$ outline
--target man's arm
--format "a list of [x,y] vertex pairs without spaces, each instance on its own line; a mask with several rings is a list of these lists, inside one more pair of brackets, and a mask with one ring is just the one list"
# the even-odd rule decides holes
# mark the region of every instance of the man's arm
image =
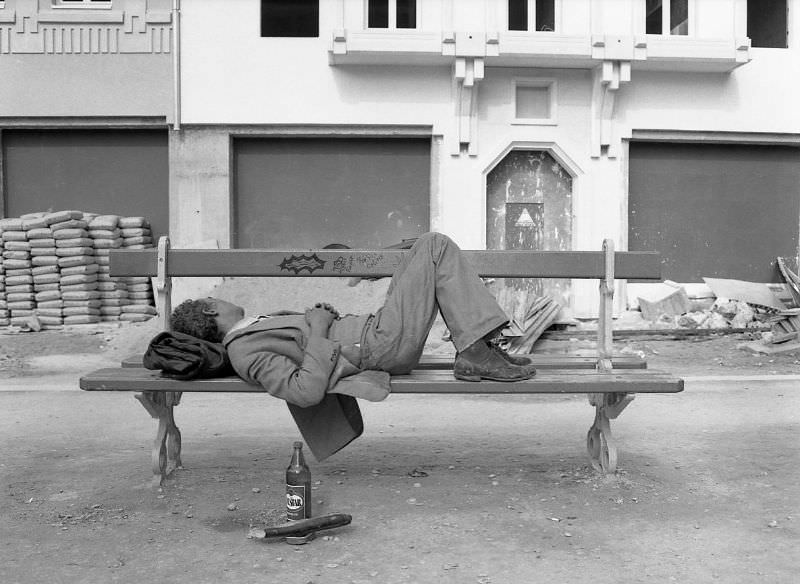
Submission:
[[300,407],[307,407],[317,404],[323,399],[327,389],[330,376],[337,361],[339,350],[338,344],[324,338],[310,337],[306,346],[303,361],[299,366],[292,360],[286,356],[270,352],[261,352],[248,356],[244,371],[239,371],[247,381],[260,385],[270,394]]
[[314,308],[306,311],[306,320],[309,325],[309,334],[304,351],[303,360],[299,366],[290,358],[277,353],[263,351],[247,355],[236,355],[238,349],[234,343],[230,348],[232,362],[238,365],[237,372],[250,382],[259,384],[272,395],[300,407],[307,407],[318,404],[325,396],[331,374],[338,360],[340,348],[338,342],[330,341],[327,337],[331,322],[336,316],[336,311],[327,304],[319,304]]

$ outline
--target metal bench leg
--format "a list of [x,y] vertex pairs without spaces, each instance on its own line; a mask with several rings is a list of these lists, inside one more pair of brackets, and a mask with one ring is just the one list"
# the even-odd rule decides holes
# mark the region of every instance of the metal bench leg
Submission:
[[154,485],[162,486],[173,470],[182,468],[181,455],[181,434],[175,422],[173,408],[180,403],[181,392],[144,392],[135,396],[152,417],[159,422],[151,456],[154,476]]
[[606,474],[615,473],[617,466],[617,448],[610,429],[610,420],[616,418],[634,398],[634,394],[616,393],[604,393],[600,394],[590,394],[589,403],[595,406],[595,417],[594,422],[587,434],[587,448],[592,465],[596,470]]

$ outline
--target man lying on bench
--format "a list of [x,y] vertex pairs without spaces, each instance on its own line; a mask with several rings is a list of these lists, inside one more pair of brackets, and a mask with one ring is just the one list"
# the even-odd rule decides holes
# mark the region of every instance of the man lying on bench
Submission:
[[457,353],[454,365],[455,378],[468,381],[492,380],[513,382],[532,378],[536,372],[528,358],[508,355],[496,342],[508,318],[454,242],[444,234],[428,233],[419,238],[394,273],[384,304],[375,314],[340,316],[331,305],[322,302],[302,313],[282,312],[265,317],[245,317],[243,308],[216,298],[185,301],[174,310],[171,321],[172,330],[224,345],[236,374],[249,383],[259,385],[272,395],[302,408],[317,405],[330,392],[377,401],[389,394],[389,374],[407,374],[417,365],[438,309],[450,331]]

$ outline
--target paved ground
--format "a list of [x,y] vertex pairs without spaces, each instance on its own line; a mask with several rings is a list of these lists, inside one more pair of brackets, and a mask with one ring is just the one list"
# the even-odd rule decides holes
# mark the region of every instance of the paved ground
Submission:
[[131,395],[91,394],[75,390],[78,372],[115,359],[131,349],[118,333],[104,329],[98,335],[54,333],[34,341],[0,335],[0,407],[0,442],[5,446],[0,466],[0,582],[218,582],[355,583],[665,582],[784,583],[797,582],[800,509],[800,378],[793,376],[797,355],[756,359],[735,349],[736,338],[673,346],[655,341],[630,346],[657,362],[691,374],[684,394],[638,397],[612,426],[620,447],[620,472],[612,477],[600,477],[587,464],[584,442],[593,412],[582,398],[567,396],[468,397],[392,396],[383,404],[363,404],[366,434],[328,462],[312,462],[315,513],[344,512],[353,515],[353,523],[302,547],[246,539],[248,527],[281,518],[283,475],[297,433],[283,404],[265,395],[186,396],[176,416],[183,432],[185,469],[161,491],[149,487],[149,449],[155,425]]

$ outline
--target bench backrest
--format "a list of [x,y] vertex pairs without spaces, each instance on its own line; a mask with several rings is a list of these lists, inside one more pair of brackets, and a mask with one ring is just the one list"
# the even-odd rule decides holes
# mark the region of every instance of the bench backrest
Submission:
[[[225,250],[190,249],[170,249],[168,237],[160,237],[158,249],[138,250],[111,250],[110,255],[110,275],[114,277],[141,276],[156,276],[157,305],[164,329],[169,331],[169,318],[171,311],[171,277],[297,277],[372,277],[391,276],[408,250],[376,249],[259,250],[247,249]],[[465,251],[468,259],[482,277],[600,279],[600,301],[598,327],[598,370],[611,370],[613,292],[615,279],[661,280],[660,255],[656,252],[615,252],[612,240],[604,240],[602,251],[529,251],[507,250]]]
[[[391,276],[408,250],[264,250],[242,249],[233,250],[171,249],[166,252],[166,275],[196,277],[238,276],[281,277],[305,276],[320,277],[354,276],[363,277]],[[518,277],[600,279],[606,277],[606,257],[604,251],[465,251],[466,256],[482,277]],[[659,280],[661,276],[660,255],[655,252],[614,252],[614,277],[621,279],[640,279]],[[142,250],[111,250],[110,263],[112,276],[157,276],[159,272],[158,249]]]

